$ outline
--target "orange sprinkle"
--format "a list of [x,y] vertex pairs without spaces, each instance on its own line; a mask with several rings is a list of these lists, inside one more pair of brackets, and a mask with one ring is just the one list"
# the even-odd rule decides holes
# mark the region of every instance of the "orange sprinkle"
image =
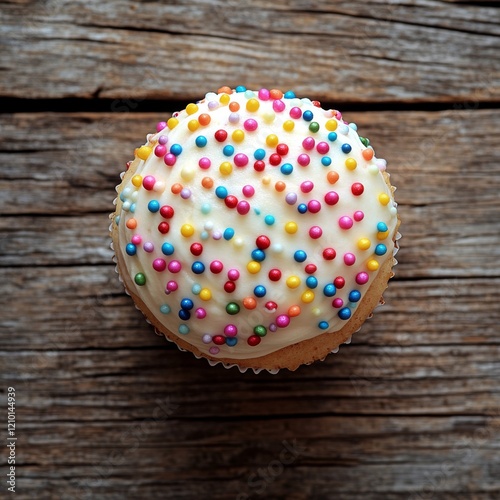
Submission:
[[137,223],[136,219],[132,218],[126,222],[126,227],[130,229],[135,229],[137,227]]
[[294,317],[298,316],[301,312],[301,310],[300,306],[296,305],[292,305],[288,310],[288,314],[290,317]]
[[238,102],[231,102],[229,106],[230,111],[235,112],[237,112],[240,108],[240,106]]
[[226,93],[227,94],[231,94],[233,92],[231,88],[227,86],[222,86],[222,87],[218,89],[217,93],[220,94]]
[[211,118],[209,114],[203,113],[198,117],[198,122],[199,120],[200,125],[205,126],[209,124],[211,120]]
[[276,191],[281,192],[285,190],[286,186],[285,182],[281,181],[277,181],[279,182],[276,182],[275,187]]
[[339,177],[339,174],[335,171],[329,171],[327,175],[327,179],[330,184],[334,184],[338,181]]
[[362,153],[363,158],[367,161],[370,161],[373,157],[374,153],[373,149],[369,148],[363,150]]
[[243,304],[246,309],[255,309],[257,304],[255,299],[252,297],[245,297],[243,300]]
[[270,97],[273,99],[281,99],[283,96],[283,94],[281,90],[277,89],[271,89],[270,92]]
[[176,183],[171,186],[171,192],[174,194],[178,194],[182,191],[183,187],[181,184],[177,183]]
[[204,177],[201,182],[202,186],[207,189],[209,189],[213,187],[214,182],[212,178],[210,177]]

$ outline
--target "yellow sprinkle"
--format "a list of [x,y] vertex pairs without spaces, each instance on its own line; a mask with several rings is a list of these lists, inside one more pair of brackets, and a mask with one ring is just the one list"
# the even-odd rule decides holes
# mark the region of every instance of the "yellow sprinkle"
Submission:
[[266,185],[269,185],[271,181],[271,178],[268,176],[264,176],[262,179],[262,183]]
[[188,129],[192,132],[196,131],[199,128],[200,124],[198,120],[193,119],[188,122]]
[[181,231],[182,236],[187,237],[189,237],[193,235],[195,230],[193,226],[189,224],[183,224],[180,231]]
[[232,172],[233,168],[230,162],[224,162],[220,165],[219,170],[222,175],[230,175]]
[[275,113],[271,111],[270,111],[263,114],[263,118],[266,123],[272,123],[275,119]]
[[360,240],[359,238],[357,245],[360,250],[366,250],[370,248],[371,244],[370,240],[367,238],[361,238]]
[[274,134],[269,134],[266,138],[266,144],[270,147],[274,147],[278,144],[279,140],[277,136]]
[[283,129],[288,132],[291,132],[294,128],[295,124],[293,120],[288,120],[283,123]]
[[198,111],[198,107],[196,104],[192,103],[191,103],[187,105],[186,110],[187,114],[190,115],[191,115]]
[[237,129],[232,134],[232,140],[238,143],[243,141],[245,137],[245,134],[243,130]]
[[140,175],[134,175],[132,179],[132,184],[136,187],[140,187],[142,184],[142,176]]
[[313,291],[311,290],[308,290],[304,291],[301,297],[302,302],[306,303],[310,303],[314,300],[315,296]]
[[137,151],[137,155],[140,159],[145,160],[147,159],[152,152],[152,148],[148,146],[141,146]]
[[387,238],[389,234],[389,231],[384,231],[386,232],[378,232],[377,237],[377,239],[381,241]]
[[256,261],[250,261],[247,265],[247,270],[252,274],[256,274],[260,271],[261,267],[260,263]]
[[311,312],[312,312],[313,315],[318,316],[321,314],[321,310],[317,307],[316,307],[314,308],[313,308]]
[[350,157],[345,160],[345,165],[347,169],[352,170],[356,169],[357,165],[357,163],[355,159]]
[[211,299],[212,297],[211,291],[207,288],[204,288],[200,291],[199,296],[202,300],[207,301]]
[[367,269],[370,271],[375,271],[379,268],[379,264],[377,260],[373,259],[372,259],[367,262]]
[[337,121],[333,119],[331,119],[327,121],[325,125],[326,129],[330,131],[335,131],[337,128]]
[[294,234],[297,232],[298,228],[298,227],[297,223],[293,221],[290,221],[285,224],[285,231],[289,234]]
[[254,112],[258,110],[260,106],[260,104],[258,100],[254,98],[252,98],[248,100],[246,105],[246,109],[251,112]]
[[390,197],[385,193],[381,193],[378,197],[379,202],[383,205],[385,206],[389,203],[390,199]]
[[239,237],[235,237],[237,238],[233,238],[233,244],[236,248],[240,248],[242,247],[244,243],[243,238]]
[[288,287],[294,289],[298,287],[300,285],[301,281],[299,277],[294,275],[287,278],[286,283]]
[[195,169],[193,167],[187,166],[182,169],[181,174],[182,179],[186,180],[184,181],[189,181],[193,179],[195,177],[196,173]]
[[167,125],[169,129],[173,129],[174,128],[178,125],[179,121],[177,118],[172,117],[167,121]]
[[230,100],[230,96],[229,95],[224,93],[223,95],[222,93],[219,99],[219,100],[221,104],[226,105],[228,104]]

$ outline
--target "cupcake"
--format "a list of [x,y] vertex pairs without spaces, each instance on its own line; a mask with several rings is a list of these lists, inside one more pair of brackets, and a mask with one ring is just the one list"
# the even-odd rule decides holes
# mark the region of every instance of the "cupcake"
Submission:
[[213,363],[274,372],[323,359],[351,337],[372,314],[393,274],[397,246],[399,219],[385,160],[377,159],[368,140],[358,135],[356,124],[346,122],[338,110],[322,109],[319,102],[276,90],[223,87],[157,125],[155,133],[148,134],[145,144],[136,149],[117,188],[116,209],[112,216],[111,233],[118,272],[129,295],[157,331],[179,347]]

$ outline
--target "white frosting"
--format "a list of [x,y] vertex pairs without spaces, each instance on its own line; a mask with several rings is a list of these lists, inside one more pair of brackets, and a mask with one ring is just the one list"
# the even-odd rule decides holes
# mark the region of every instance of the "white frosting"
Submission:
[[[347,322],[338,315],[352,313],[358,303],[350,292],[356,289],[362,297],[377,274],[375,267],[392,257],[397,219],[396,204],[381,172],[386,167],[383,159],[370,158],[372,151],[361,142],[353,124],[344,124],[338,112],[322,109],[307,99],[287,98],[265,100],[267,92],[245,92],[226,94],[208,93],[204,100],[178,113],[164,130],[148,137],[146,145],[136,151],[136,158],[122,184],[115,219],[119,229],[115,251],[122,256],[126,266],[120,272],[128,273],[133,281],[137,274],[143,274],[146,282],[133,290],[167,329],[213,358],[247,359],[265,355],[300,341],[342,328]],[[289,149],[273,167],[277,146],[269,137],[272,133]],[[176,154],[174,166],[166,165],[162,148],[155,150],[166,139],[165,150]],[[254,167],[256,150],[264,150],[264,171],[257,171]],[[249,213],[226,206],[226,202],[248,202]],[[269,238],[270,246],[254,253],[258,236]],[[212,261],[221,261],[224,270],[217,273],[210,271]],[[193,255],[189,247],[198,242],[204,247],[200,255]],[[238,305],[239,313],[230,315],[225,309],[230,302]],[[338,220],[348,216],[353,227],[343,229]],[[248,118],[256,121],[257,130],[246,130],[245,122]],[[336,254],[332,261],[324,258],[323,251],[333,248]],[[254,328],[260,324],[268,330],[264,336],[255,335]],[[227,138],[219,143],[214,134],[220,130],[227,132]],[[279,270],[282,276],[274,282],[268,273],[273,269]],[[167,211],[154,210],[165,206],[173,207],[174,215],[169,219]],[[355,264],[346,265],[344,254],[354,254]],[[343,288],[332,286],[337,276],[345,279]],[[200,158],[210,159],[210,168],[199,167]],[[239,271],[239,279],[227,278],[230,269]],[[291,108],[300,108],[302,116],[291,118]],[[299,205],[309,203],[309,210],[300,214]],[[159,224],[167,222],[169,232],[159,231]],[[238,200],[225,199],[220,187]],[[243,131],[244,140],[232,135],[236,130]],[[314,138],[314,147],[307,143],[306,138]],[[172,292],[164,293],[169,282]],[[133,254],[126,254],[127,243]],[[277,303],[275,310],[268,302]]]

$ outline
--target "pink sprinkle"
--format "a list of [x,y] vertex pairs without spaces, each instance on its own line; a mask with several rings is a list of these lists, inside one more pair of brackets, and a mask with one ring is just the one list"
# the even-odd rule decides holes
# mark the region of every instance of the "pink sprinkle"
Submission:
[[361,285],[365,284],[369,281],[369,277],[368,273],[365,272],[361,272],[357,274],[355,279],[357,284]]
[[212,336],[208,334],[204,334],[202,338],[203,343],[208,344],[212,342]]
[[239,201],[236,208],[237,208],[237,212],[241,215],[244,215],[248,213],[250,209],[250,205],[247,201],[243,200],[241,201]]
[[290,318],[288,315],[282,314],[284,315],[279,315],[276,319],[276,325],[281,328],[283,328],[287,327],[290,323]]
[[160,272],[164,271],[166,268],[166,261],[163,259],[155,259],[153,262],[153,267],[155,271]]
[[292,107],[289,113],[291,118],[296,119],[300,118],[302,116],[302,112],[300,108],[296,107]]
[[178,285],[176,281],[171,280],[171,281],[168,282],[166,286],[166,291],[171,292],[175,291],[178,289]]
[[343,229],[350,229],[353,225],[353,221],[350,217],[346,216],[342,216],[339,220],[339,226]]
[[233,268],[229,270],[227,275],[228,275],[229,280],[234,281],[238,280],[238,279],[240,276],[240,274],[238,270]]
[[221,350],[217,347],[215,346],[211,346],[209,350],[210,354],[215,355],[219,353],[220,351]]
[[269,330],[272,332],[276,332],[277,330],[277,325],[275,323],[271,323],[270,325],[269,323]]
[[260,89],[258,93],[258,97],[263,101],[265,101],[269,100],[270,96],[270,93],[268,89],[262,88],[264,89]]
[[305,181],[301,183],[300,188],[303,193],[309,193],[314,187],[314,183],[311,181]]
[[[207,314],[205,309],[203,308],[197,308],[195,312],[197,318],[199,319],[203,319],[205,318]],[[204,341],[206,340],[202,340],[206,343],[209,343]],[[210,340],[211,342],[211,338],[210,336]]]
[[326,204],[331,205],[335,205],[339,200],[339,196],[335,191],[331,191],[326,193],[324,199]]
[[250,131],[254,131],[258,128],[258,124],[256,120],[252,119],[246,119],[243,125],[244,125],[245,130]]
[[307,137],[303,140],[302,144],[303,148],[307,150],[311,150],[314,148],[315,144],[315,139],[312,137]]
[[364,219],[364,215],[363,211],[356,211],[353,215],[354,220],[358,222]]
[[273,101],[273,110],[276,112],[283,112],[286,106],[284,102],[282,100],[278,99]]
[[147,175],[149,176],[144,177],[143,182],[143,187],[147,190],[152,190],[156,181],[156,180],[154,176]]
[[245,185],[244,187],[243,185],[242,191],[243,195],[247,197],[251,197],[255,194],[255,190],[253,186],[249,185]]
[[159,132],[166,128],[167,127],[167,123],[163,121],[161,121],[157,123],[156,128],[157,132]]
[[319,154],[324,154],[328,153],[330,148],[327,142],[319,142],[316,148]]
[[180,262],[176,260],[173,260],[169,262],[168,266],[168,270],[173,273],[177,273],[181,270],[181,266],[182,267]]
[[311,200],[310,202],[309,200],[307,207],[308,207],[308,211],[312,213],[318,213],[321,209],[321,203],[317,200]]
[[230,337],[233,337],[237,335],[238,331],[237,327],[233,324],[229,324],[224,327],[224,334]]
[[168,136],[162,135],[161,135],[158,140],[159,144],[164,145],[168,143]]
[[214,231],[212,236],[214,240],[220,240],[222,237],[222,233],[219,231]]
[[332,302],[333,307],[337,308],[341,308],[343,305],[343,300],[340,298],[335,298]]
[[145,242],[143,246],[143,249],[148,253],[152,253],[154,250],[154,244],[151,242]]
[[300,154],[298,158],[297,157],[297,161],[300,165],[305,167],[305,166],[309,165],[310,161],[310,157],[306,154]]
[[167,153],[164,157],[164,162],[167,166],[171,166],[175,165],[176,161],[176,156],[171,153]]
[[223,269],[223,265],[221,261],[217,260],[215,260],[210,263],[210,269],[212,273],[216,274],[220,273]]
[[309,234],[312,239],[317,239],[321,237],[322,235],[322,231],[321,227],[317,226],[312,226],[309,230]]
[[199,164],[200,168],[205,169],[206,169],[210,168],[211,164],[211,160],[210,159],[206,157],[202,157],[201,159],[200,157]]
[[348,266],[350,266],[354,264],[356,260],[356,258],[354,254],[350,253],[345,253],[344,256],[344,263]]
[[142,241],[142,239],[140,235],[134,235],[131,240],[131,242],[135,245],[139,245]]
[[247,165],[249,160],[247,155],[243,153],[239,153],[234,156],[234,162],[237,167],[243,167]]
[[166,147],[163,145],[157,145],[155,148],[154,152],[155,156],[159,157],[163,157],[166,153]]

